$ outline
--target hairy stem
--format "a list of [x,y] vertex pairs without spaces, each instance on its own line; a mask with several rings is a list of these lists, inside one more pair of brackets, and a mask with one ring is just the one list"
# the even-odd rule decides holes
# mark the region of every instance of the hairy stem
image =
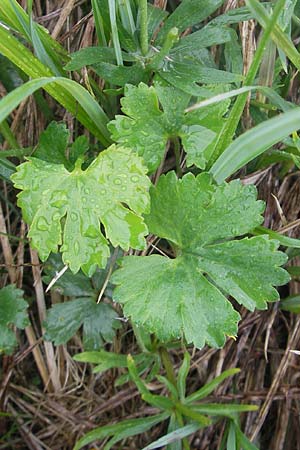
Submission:
[[148,28],[147,7],[147,0],[140,0],[140,44],[143,57],[144,56],[146,56],[148,52]]

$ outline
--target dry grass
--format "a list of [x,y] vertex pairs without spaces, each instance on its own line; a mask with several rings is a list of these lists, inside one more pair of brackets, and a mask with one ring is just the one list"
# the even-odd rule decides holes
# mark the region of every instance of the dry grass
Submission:
[[[77,363],[72,360],[72,355],[81,350],[80,338],[74,338],[68,347],[55,348],[41,340],[42,326],[46,305],[60,300],[58,292],[45,297],[41,280],[41,266],[34,251],[30,253],[24,244],[25,226],[19,223],[10,204],[14,202],[14,193],[2,182],[3,211],[0,211],[0,231],[22,239],[10,239],[1,233],[2,252],[0,262],[2,268],[1,285],[12,282],[23,288],[35,305],[31,317],[31,326],[19,337],[21,350],[12,357],[2,357],[2,376],[0,392],[0,408],[8,415],[2,417],[0,424],[0,449],[70,450],[77,438],[100,424],[113,423],[123,418],[142,417],[154,411],[142,403],[135,387],[131,383],[115,389],[114,381],[121,372],[116,370],[100,375],[92,374],[90,366]],[[282,312],[275,303],[266,311],[250,313],[244,309],[240,310],[242,317],[237,341],[229,340],[222,350],[204,348],[193,355],[192,369],[188,381],[188,391],[192,392],[206,382],[230,367],[241,367],[241,373],[221,385],[209,401],[235,401],[257,404],[260,410],[241,417],[245,434],[255,439],[261,450],[300,450],[300,387],[299,383],[300,357],[290,352],[300,346],[300,317]],[[293,237],[299,237],[298,221],[300,209],[299,173],[291,173],[280,179],[278,166],[273,166],[250,177],[243,182],[255,182],[259,189],[260,197],[266,201],[266,225]],[[94,25],[87,0],[35,0],[35,11],[39,22],[72,51],[94,44]],[[12,128],[21,146],[34,146],[47,121],[38,111],[34,100],[30,98],[22,103],[14,114]],[[218,450],[224,430],[224,422],[197,433],[191,444],[191,449],[208,450]],[[115,340],[111,350],[127,353],[136,351],[131,329],[124,330]],[[241,28],[245,54],[245,67],[248,67],[255,43],[255,30],[252,23]],[[115,449],[140,449],[152,439],[159,437],[164,430],[157,427],[149,434],[116,446]],[[71,131],[75,125],[72,118],[48,98],[57,119],[66,121]],[[282,296],[299,292],[299,283],[294,281],[282,289]],[[173,352],[174,367],[178,369],[181,354]],[[244,118],[244,125],[249,127],[249,108]],[[151,389],[164,393],[160,385],[151,385]],[[156,5],[163,8],[166,2],[162,0],[156,0]],[[232,0],[227,2],[227,7],[234,7],[238,2]],[[293,99],[297,87],[293,85],[290,94]],[[104,444],[93,445],[94,449],[102,449]],[[0,86],[1,95],[5,95],[4,87]],[[26,1],[19,2],[24,6]],[[8,147],[4,142],[3,149]]]

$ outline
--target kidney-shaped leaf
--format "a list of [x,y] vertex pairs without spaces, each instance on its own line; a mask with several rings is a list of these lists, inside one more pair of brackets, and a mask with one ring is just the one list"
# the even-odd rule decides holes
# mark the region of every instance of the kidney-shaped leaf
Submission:
[[[51,252],[57,252],[59,245],[63,256],[63,261],[75,273],[81,268],[89,277],[95,272],[97,265],[104,268],[109,254],[108,240],[115,246],[119,246],[126,250],[130,247],[141,249],[145,246],[144,237],[147,233],[147,228],[141,215],[148,208],[149,200],[148,190],[150,181],[145,174],[146,171],[139,156],[126,149],[113,146],[101,153],[84,172],[81,168],[81,161],[76,162],[75,169],[70,173],[62,164],[53,164],[34,158],[29,158],[28,162],[20,165],[12,178],[16,188],[23,190],[18,195],[18,204],[22,209],[25,221],[30,224],[29,234],[33,247],[37,249],[42,260],[46,260]],[[100,222],[104,225],[106,237],[101,233]]]
[[255,186],[244,186],[237,180],[217,186],[213,184],[209,175],[204,173],[195,177],[189,173],[179,181],[174,172],[162,176],[156,188],[152,188],[151,197],[151,212],[146,221],[150,232],[168,240],[176,252],[176,259],[171,259],[158,255],[142,257],[123,257],[121,269],[115,272],[112,280],[117,286],[114,293],[114,299],[124,304],[124,313],[137,323],[141,325],[164,341],[184,336],[187,342],[201,348],[206,343],[217,348],[224,344],[225,335],[236,335],[239,316],[225,296],[230,295],[250,310],[266,308],[266,301],[275,301],[279,296],[274,286],[281,285],[290,280],[287,272],[280,267],[287,259],[284,253],[277,251],[278,243],[263,236],[233,240],[247,233],[262,222],[263,202],[256,200],[257,195]]

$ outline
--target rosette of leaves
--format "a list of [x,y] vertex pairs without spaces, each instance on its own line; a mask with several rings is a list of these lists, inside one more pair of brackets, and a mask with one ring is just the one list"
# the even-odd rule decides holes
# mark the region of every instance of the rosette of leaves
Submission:
[[28,304],[23,298],[23,291],[17,288],[12,284],[0,289],[0,309],[1,313],[0,318],[0,354],[3,352],[8,354],[12,354],[17,344],[16,336],[12,328],[14,326],[20,329],[24,329],[29,323],[27,312]]
[[[112,85],[124,87],[127,83],[136,85],[142,81],[146,83],[150,80],[153,74],[158,74],[169,83],[193,95],[198,95],[201,89],[197,83],[207,84],[216,83],[223,84],[240,82],[242,78],[240,73],[233,73],[228,70],[220,70],[217,66],[208,47],[237,41],[236,33],[229,25],[244,20],[249,20],[249,11],[245,8],[240,8],[235,14],[229,13],[222,15],[201,27],[201,23],[214,13],[222,4],[225,0],[183,0],[169,17],[167,12],[148,3],[147,8],[147,17],[141,13],[141,9],[135,7],[128,1],[125,8],[121,2],[116,2],[116,12],[106,0],[101,0],[101,7],[96,9],[104,29],[98,35],[99,47],[87,47],[71,55],[71,61],[66,65],[65,70],[78,70],[85,66],[89,66],[102,78]],[[145,31],[143,20],[146,20],[147,48],[143,49],[142,36]],[[179,36],[188,29],[195,31],[186,36]],[[107,47],[109,41],[113,42],[114,48]]]
[[[223,116],[227,111],[231,101],[225,101],[185,114],[185,110],[190,100],[191,96],[165,83],[156,82],[154,86],[149,87],[141,82],[138,87],[131,85],[125,85],[125,95],[121,100],[122,110],[125,115],[119,115],[107,125],[112,135],[112,139],[122,145],[127,146],[142,156],[150,172],[156,170],[161,163],[164,157],[168,140],[173,140],[177,146],[179,137],[187,156],[187,166],[195,165],[203,170],[211,156],[214,141],[224,122]],[[211,91],[207,90],[208,95],[212,95]]]
[[255,186],[244,186],[237,180],[217,186],[213,182],[209,174],[203,173],[195,177],[191,174],[186,174],[182,179],[178,179],[173,171],[161,177],[156,187],[151,188],[151,211],[146,220],[150,232],[168,241],[174,250],[175,259],[159,255],[140,257],[131,256],[123,258],[121,268],[114,273],[112,282],[116,284],[114,300],[124,304],[124,314],[136,324],[144,327],[163,341],[182,338],[200,348],[206,343],[215,347],[220,347],[224,344],[226,335],[233,336],[237,335],[237,324],[240,317],[226,297],[230,296],[250,310],[267,308],[267,301],[274,301],[278,299],[278,293],[274,287],[288,282],[290,276],[281,266],[287,259],[284,253],[277,251],[278,242],[263,236],[248,238],[243,236],[261,223],[264,206],[263,201],[257,201],[257,192]]
[[[149,180],[140,157],[126,148],[112,146],[98,155],[98,156],[85,171],[81,167],[83,160],[79,157],[73,171],[69,172],[63,164],[55,164],[35,158],[28,158],[28,161],[18,166],[17,171],[12,177],[15,187],[23,191],[18,194],[18,204],[22,209],[24,219],[30,226],[29,236],[33,247],[37,249],[41,259],[45,261],[51,252],[55,253],[60,249],[64,263],[75,273],[81,268],[86,275],[91,276],[98,266],[104,268],[110,254],[109,242],[115,247],[119,246],[124,250],[131,248],[142,249],[146,246],[144,238],[148,231],[141,214],[147,211],[149,204]],[[102,231],[101,224],[105,231],[105,237]]]

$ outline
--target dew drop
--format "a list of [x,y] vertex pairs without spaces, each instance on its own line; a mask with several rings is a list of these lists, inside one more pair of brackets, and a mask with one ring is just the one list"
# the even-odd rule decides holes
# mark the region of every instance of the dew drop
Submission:
[[79,254],[80,246],[77,240],[76,242],[75,240],[74,245],[74,251],[75,255],[78,255]]
[[88,195],[89,195],[91,191],[90,190],[89,188],[84,188],[84,193]]
[[87,198],[86,197],[82,197],[82,201],[83,203],[87,203]]
[[37,229],[41,231],[47,231],[49,227],[48,223],[46,219],[47,218],[41,217],[40,217],[37,222]]
[[74,212],[72,212],[71,215],[71,220],[76,221],[77,221],[78,217],[78,214]]
[[134,184],[135,183],[139,181],[139,177],[135,175],[131,176],[131,180]]
[[54,221],[58,221],[60,219],[60,215],[57,211],[56,213],[54,213],[52,218]]
[[105,195],[107,192],[105,189],[101,189],[100,192],[101,195]]
[[122,182],[120,178],[116,178],[114,181],[115,186],[116,185],[120,185]]

